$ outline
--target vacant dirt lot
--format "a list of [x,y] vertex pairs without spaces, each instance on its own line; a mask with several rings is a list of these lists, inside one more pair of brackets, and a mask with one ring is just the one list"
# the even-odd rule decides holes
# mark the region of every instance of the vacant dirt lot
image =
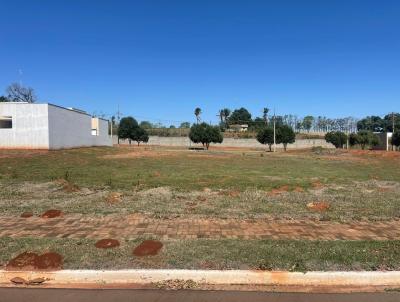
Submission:
[[[57,151],[0,151],[0,220],[8,224],[0,243],[0,253],[4,255],[2,264],[24,252],[33,252],[39,255],[49,252],[60,253],[66,268],[88,268],[97,267],[91,256],[94,252],[103,264],[99,267],[170,267],[233,268],[247,267],[269,269],[348,269],[352,268],[381,269],[400,267],[400,255],[387,248],[398,243],[396,236],[388,244],[376,241],[388,240],[391,226],[398,230],[400,214],[400,153],[389,152],[328,150],[317,149],[274,153],[251,149],[217,148],[206,151],[172,148],[124,146],[117,148],[93,148]],[[161,239],[159,254],[142,258],[134,257],[132,250],[146,239]],[[96,242],[116,242],[121,243],[93,251]],[[294,251],[300,247],[294,234],[301,234],[304,255],[297,255]],[[279,239],[287,239],[286,245],[293,245],[293,254],[285,258],[286,250]],[[247,247],[258,252],[243,259],[242,255]],[[193,221],[208,227],[196,231]],[[318,238],[338,241],[318,244]],[[264,252],[268,249],[273,250],[274,260]],[[134,223],[130,217],[139,217],[144,221]],[[339,240],[356,238],[357,244]],[[278,225],[283,234],[273,230],[272,225]],[[249,229],[241,228],[234,232],[236,226],[248,225]],[[326,231],[322,237],[322,224],[326,225]],[[190,250],[187,246],[196,246],[199,250]],[[81,241],[76,238],[86,238],[86,233],[89,241]],[[372,252],[375,258],[368,257]]]

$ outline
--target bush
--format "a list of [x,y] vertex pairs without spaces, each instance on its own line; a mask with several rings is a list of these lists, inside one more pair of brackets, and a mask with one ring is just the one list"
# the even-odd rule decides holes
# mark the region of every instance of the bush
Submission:
[[137,142],[138,146],[139,146],[141,142],[143,142],[147,143],[149,140],[149,136],[146,130],[140,127],[136,127],[132,133],[131,139]]
[[296,137],[295,133],[292,128],[286,125],[282,125],[276,129],[276,143],[279,144],[283,144],[285,152],[287,149],[287,144],[296,142],[295,141]]
[[219,126],[212,126],[205,123],[200,123],[202,124],[196,124],[192,126],[190,130],[189,137],[193,143],[200,143],[204,146],[205,146],[208,151],[211,142],[212,143],[222,143],[223,139]]
[[261,143],[269,146],[269,151],[272,151],[272,146],[274,142],[274,130],[270,127],[266,127],[268,128],[261,128],[257,134],[257,141]]
[[354,146],[358,144],[358,137],[356,133],[351,133],[349,136],[349,142],[350,146]]
[[399,147],[400,145],[400,132],[398,131],[396,132],[394,132],[393,135],[392,139],[392,143],[394,146]]
[[380,141],[378,136],[372,132],[367,130],[363,130],[356,133],[352,133],[349,138],[349,142],[351,146],[353,146],[359,144],[363,150],[368,146],[374,146],[378,145]]
[[118,130],[118,138],[121,139],[128,139],[130,145],[132,140],[137,142],[138,146],[139,146],[141,142],[148,142],[149,138],[149,137],[145,129],[141,128],[136,120],[132,117],[125,117],[121,119]]
[[379,137],[372,132],[364,130],[357,133],[358,139],[358,143],[361,147],[364,150],[366,146],[375,146],[379,144]]
[[335,132],[330,132],[325,135],[325,138],[326,142],[331,143],[337,148],[343,148],[343,147],[347,142],[347,135],[343,132],[337,131],[333,131]]

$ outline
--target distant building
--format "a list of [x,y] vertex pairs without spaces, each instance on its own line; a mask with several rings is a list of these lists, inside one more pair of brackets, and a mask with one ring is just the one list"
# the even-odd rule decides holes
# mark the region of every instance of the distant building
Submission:
[[45,149],[49,150],[69,148],[97,146],[112,146],[112,140],[109,134],[109,123],[107,119],[95,118],[83,111],[71,108],[66,108],[50,104],[37,104],[25,103],[7,102],[5,103],[0,103],[0,148],[14,149]]
[[379,145],[373,147],[374,150],[385,150],[387,151],[392,150],[391,139],[393,135],[393,133],[389,132],[385,132],[381,133],[377,132],[373,134],[375,134],[379,137],[379,141],[380,141]]
[[232,132],[244,132],[248,131],[248,126],[249,128],[248,124],[232,124],[234,125],[229,125],[229,130]]

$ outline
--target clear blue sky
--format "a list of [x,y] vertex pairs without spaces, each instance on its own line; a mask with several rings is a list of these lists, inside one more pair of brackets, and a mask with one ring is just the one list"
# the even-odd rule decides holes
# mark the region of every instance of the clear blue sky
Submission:
[[263,107],[275,108],[278,114],[323,115],[330,117],[349,116],[360,117],[371,114],[384,114],[390,111],[400,111],[400,1],[338,1],[240,1],[174,0],[154,1],[10,1],[0,1],[0,92],[10,83],[19,81],[34,88],[41,101],[85,109],[89,112],[116,113],[118,103],[122,112],[139,118],[194,121],[193,109],[198,106],[203,109],[204,121],[216,120],[217,109],[246,107],[255,115],[260,115]]

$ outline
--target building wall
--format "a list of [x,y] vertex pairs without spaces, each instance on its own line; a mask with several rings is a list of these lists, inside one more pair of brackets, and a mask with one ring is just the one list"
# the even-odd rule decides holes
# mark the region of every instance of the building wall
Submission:
[[92,122],[92,125],[97,125],[98,131],[97,130],[98,135],[96,136],[92,136],[92,146],[112,146],[112,140],[109,134],[109,124],[108,120],[106,120],[98,118],[94,118]]
[[49,149],[48,120],[48,104],[32,104],[10,103],[0,103],[0,116],[12,116],[12,129],[0,129],[0,148],[10,148],[33,149]]
[[107,128],[108,122],[103,120],[99,120],[99,129],[98,136],[92,135],[92,116],[52,105],[49,105],[49,143],[50,149],[57,149],[81,147],[100,146],[111,146],[111,138],[109,137]]
[[[151,136],[150,135],[148,145],[173,146],[180,146],[184,147],[197,146],[201,146],[201,144],[193,144],[188,137],[167,137]],[[256,139],[230,138],[224,138],[223,144],[215,144],[215,146],[230,147],[260,148],[266,148],[267,146],[260,144]],[[288,149],[302,149],[315,147],[320,146],[326,148],[335,148],[332,144],[328,143],[323,139],[299,139],[293,144],[288,144]],[[120,144],[128,144],[128,141],[124,141],[120,140]],[[117,144],[117,139],[118,138],[114,137],[114,143]],[[282,148],[283,150],[283,145],[277,145],[277,148]]]

